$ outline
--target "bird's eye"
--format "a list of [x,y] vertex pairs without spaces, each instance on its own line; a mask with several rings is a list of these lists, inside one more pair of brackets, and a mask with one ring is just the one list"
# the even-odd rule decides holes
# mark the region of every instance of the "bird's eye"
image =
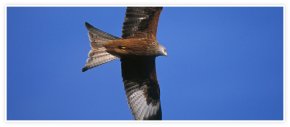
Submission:
[[119,49],[123,49],[123,50],[127,48],[124,46],[118,46]]

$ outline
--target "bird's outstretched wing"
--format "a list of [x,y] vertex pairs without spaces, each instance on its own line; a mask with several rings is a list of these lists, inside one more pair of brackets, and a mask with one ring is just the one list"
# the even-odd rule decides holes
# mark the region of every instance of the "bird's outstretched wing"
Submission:
[[162,118],[161,106],[160,101],[160,92],[158,83],[156,75],[155,64],[155,57],[127,57],[129,58],[125,58],[121,59],[122,67],[122,74],[129,106],[130,106],[132,112],[136,120],[161,120]]
[[128,7],[126,11],[126,15],[125,20],[123,24],[122,34],[122,38],[127,38],[139,36],[148,36],[148,34],[155,36],[156,36],[157,29],[159,17],[162,10],[162,7]]

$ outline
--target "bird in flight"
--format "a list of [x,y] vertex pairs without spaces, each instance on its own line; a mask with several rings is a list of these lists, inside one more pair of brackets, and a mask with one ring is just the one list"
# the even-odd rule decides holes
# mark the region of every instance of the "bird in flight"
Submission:
[[94,27],[86,22],[85,24],[89,32],[89,37],[91,48],[85,65],[82,70],[83,72],[94,67],[98,66],[113,60],[120,59],[121,63],[123,81],[129,106],[133,115],[136,120],[162,120],[162,115],[160,99],[160,90],[156,74],[155,59],[158,56],[166,56],[167,54],[165,47],[160,44],[156,39],[156,37],[158,22],[162,7],[128,7],[126,10],[126,15],[122,30],[122,37],[120,38],[112,35]]

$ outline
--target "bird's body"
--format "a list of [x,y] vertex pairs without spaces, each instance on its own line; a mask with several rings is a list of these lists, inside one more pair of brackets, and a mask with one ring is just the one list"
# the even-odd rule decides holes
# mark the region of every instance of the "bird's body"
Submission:
[[156,56],[160,55],[159,49],[158,51],[159,46],[155,39],[153,38],[130,38],[128,39],[119,39],[111,41],[105,44],[104,45],[104,46],[110,54],[116,55],[117,56],[121,58],[129,56]]
[[121,59],[122,75],[129,106],[136,120],[144,120],[149,119],[158,120],[162,119],[159,84],[157,80],[155,64],[155,57],[163,55],[167,55],[165,48],[159,44],[156,38],[157,27],[158,21],[162,8],[158,7],[127,7],[126,14],[123,30],[122,38],[111,35],[98,29],[87,23],[86,26],[89,31],[89,38],[91,42],[91,50],[89,53],[89,57],[83,71],[84,71],[116,59]]

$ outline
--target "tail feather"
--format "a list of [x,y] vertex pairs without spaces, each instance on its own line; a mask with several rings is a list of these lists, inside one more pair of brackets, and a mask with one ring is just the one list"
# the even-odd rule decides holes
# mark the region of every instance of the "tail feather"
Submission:
[[94,27],[88,23],[86,22],[85,24],[89,32],[89,39],[91,43],[91,48],[92,48],[89,53],[88,58],[85,65],[82,69],[82,72],[84,72],[92,68],[103,64],[113,60],[119,58],[107,52],[105,47],[103,47],[104,44],[112,40],[119,39],[118,37],[114,36],[103,31]]
[[97,28],[96,28],[90,24],[86,22],[85,25],[89,32],[89,39],[91,43],[92,48],[97,48],[101,46],[105,43],[112,40],[119,39],[119,38],[103,31]]
[[82,72],[88,71],[87,70],[92,68],[103,64],[113,60],[117,59],[117,57],[110,54],[106,52],[105,48],[100,48],[97,50],[92,50],[89,52],[89,56],[86,63],[85,67],[82,68]]

